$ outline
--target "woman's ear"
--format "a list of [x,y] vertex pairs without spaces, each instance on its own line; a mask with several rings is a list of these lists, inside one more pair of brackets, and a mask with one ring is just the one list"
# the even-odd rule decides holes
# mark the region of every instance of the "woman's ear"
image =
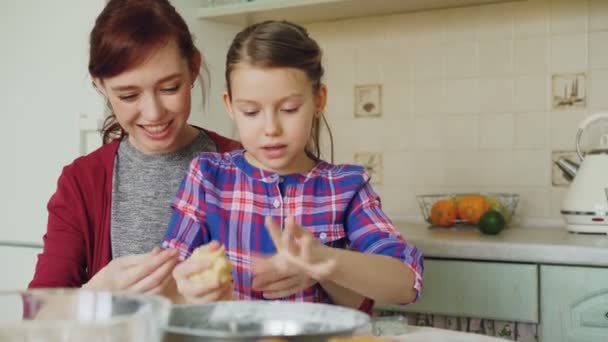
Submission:
[[230,96],[227,90],[225,90],[223,94],[223,102],[229,117],[230,117],[231,120],[234,121],[234,116],[233,109]]
[[97,91],[107,98],[108,97],[106,92],[105,87],[102,80],[101,79],[96,77],[92,77],[93,82],[93,86],[95,87]]
[[315,100],[316,110],[316,115],[320,115],[320,113],[324,112],[326,106],[327,100],[327,88],[325,84],[321,83],[317,92]]

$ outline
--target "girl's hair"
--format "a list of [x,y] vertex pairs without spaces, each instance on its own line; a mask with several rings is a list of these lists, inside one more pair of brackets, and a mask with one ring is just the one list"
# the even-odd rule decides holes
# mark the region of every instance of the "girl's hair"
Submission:
[[[252,66],[261,67],[284,67],[295,68],[303,71],[312,83],[314,93],[319,91],[324,70],[321,63],[322,57],[322,52],[316,41],[310,37],[306,29],[296,24],[285,21],[265,21],[247,27],[236,35],[227,53],[225,74],[228,96],[232,98],[231,89],[230,74],[239,63],[245,63]],[[320,158],[320,125],[322,120],[328,130],[331,150],[331,159],[333,163],[333,136],[324,116],[321,112],[319,117],[314,118],[310,141],[307,147],[307,153],[316,158]]]
[[[167,0],[110,0],[97,18],[90,35],[90,47],[89,72],[92,77],[101,79],[115,76],[134,67],[141,65],[155,52],[171,41],[175,41],[183,58],[187,60],[191,71],[197,73],[196,66],[196,58],[197,50],[194,44],[192,36],[184,20]],[[116,119],[115,113],[111,113],[105,120],[101,133],[104,145],[115,139],[124,137],[126,133]],[[203,86],[203,100],[205,95]]]

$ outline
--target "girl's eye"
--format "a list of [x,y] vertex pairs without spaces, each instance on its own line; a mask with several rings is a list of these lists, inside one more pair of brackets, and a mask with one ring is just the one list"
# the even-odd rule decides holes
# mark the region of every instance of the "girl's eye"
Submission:
[[125,102],[132,102],[137,98],[137,94],[129,94],[127,95],[119,95],[119,99]]
[[180,87],[180,85],[177,85],[173,87],[165,88],[161,89],[162,92],[167,93],[174,93],[178,91]]
[[249,111],[243,110],[242,109],[242,113],[246,116],[253,116],[257,114],[259,112],[256,110]]

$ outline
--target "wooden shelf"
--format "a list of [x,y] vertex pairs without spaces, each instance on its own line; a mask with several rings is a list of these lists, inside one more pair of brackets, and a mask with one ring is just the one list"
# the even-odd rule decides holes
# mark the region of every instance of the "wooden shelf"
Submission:
[[503,2],[522,1],[520,0],[255,0],[248,2],[220,5],[213,7],[202,7],[197,10],[197,18],[237,25],[245,25],[255,22],[266,20],[287,20],[302,24],[314,22],[329,21],[367,16],[373,16],[445,8],[460,7]]

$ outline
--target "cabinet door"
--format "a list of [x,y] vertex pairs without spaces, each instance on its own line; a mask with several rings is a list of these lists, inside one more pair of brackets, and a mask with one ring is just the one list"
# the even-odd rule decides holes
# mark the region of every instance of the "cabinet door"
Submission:
[[377,309],[384,310],[439,314],[535,323],[538,322],[539,313],[538,298],[538,266],[531,264],[525,264],[425,259],[424,286],[421,299],[418,303],[406,306],[388,305],[377,305]]
[[608,268],[575,267],[557,266],[541,266],[541,335],[542,341],[557,342],[575,342],[608,341]]

